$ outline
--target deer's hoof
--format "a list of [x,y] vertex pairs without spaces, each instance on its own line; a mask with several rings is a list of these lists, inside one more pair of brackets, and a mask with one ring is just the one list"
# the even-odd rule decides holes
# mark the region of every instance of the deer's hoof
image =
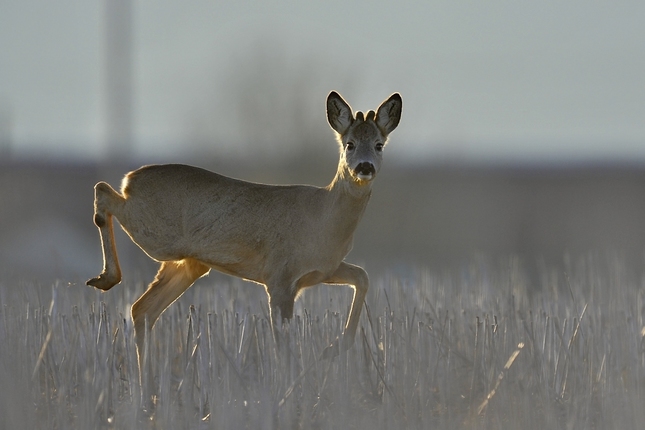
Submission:
[[97,277],[91,279],[86,282],[87,286],[92,286],[96,288],[101,290],[106,291],[112,288],[112,287],[120,282],[120,279],[109,276],[103,273]]
[[321,355],[321,359],[325,360],[329,360],[334,358],[338,356],[340,353],[340,343],[338,337],[337,339],[333,341],[331,345],[327,346],[323,351]]
[[344,335],[343,334],[342,339],[337,338],[333,341],[331,345],[327,346],[323,351],[321,355],[321,359],[332,359],[337,356],[342,352],[346,352],[352,347],[354,342],[353,337]]

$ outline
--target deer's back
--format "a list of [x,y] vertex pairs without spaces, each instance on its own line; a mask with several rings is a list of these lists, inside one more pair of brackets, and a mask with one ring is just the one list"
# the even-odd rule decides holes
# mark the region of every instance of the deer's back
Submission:
[[237,263],[266,257],[279,252],[278,246],[284,247],[285,251],[294,253],[292,239],[310,236],[315,217],[323,212],[324,199],[319,198],[325,189],[308,186],[278,186],[252,183],[231,178],[191,166],[172,164],[147,166],[129,173],[125,178],[122,191],[127,200],[123,218],[119,220],[132,239],[152,257],[159,260],[193,257],[224,269]]
[[294,209],[294,205],[312,202],[323,190],[317,187],[301,185],[268,185],[244,181],[228,177],[203,169],[186,165],[168,164],[146,166],[129,173],[125,178],[122,191],[129,202],[147,206],[158,211],[157,215],[175,219],[188,215],[193,217],[210,213],[214,213],[213,217],[221,220],[222,214],[232,211],[241,216],[251,217],[257,212],[260,218],[283,215]]

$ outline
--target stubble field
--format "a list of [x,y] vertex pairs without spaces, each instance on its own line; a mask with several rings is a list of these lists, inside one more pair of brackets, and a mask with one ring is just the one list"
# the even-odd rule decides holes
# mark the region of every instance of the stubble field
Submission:
[[523,428],[534,429],[642,428],[645,417],[645,296],[643,272],[629,268],[619,256],[612,254],[581,257],[557,269],[541,268],[541,288],[530,287],[518,260],[474,258],[467,264],[442,272],[402,270],[373,278],[354,348],[330,360],[320,359],[321,352],[342,330],[351,296],[348,288],[321,286],[311,288],[297,300],[294,321],[281,332],[284,340],[278,348],[271,335],[265,293],[261,287],[218,275],[202,279],[163,314],[153,331],[150,351],[157,402],[152,415],[141,410],[130,306],[147,283],[133,274],[106,294],[77,283],[0,282],[0,428],[17,429],[157,428],[162,429],[240,428],[259,429],[310,428],[389,429],[396,428],[475,429]]

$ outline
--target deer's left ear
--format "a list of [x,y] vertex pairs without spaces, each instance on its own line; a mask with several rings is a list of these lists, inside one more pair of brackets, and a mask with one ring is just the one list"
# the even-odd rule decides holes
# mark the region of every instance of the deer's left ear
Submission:
[[399,93],[394,93],[379,106],[376,115],[376,125],[387,135],[393,131],[398,125],[400,120],[402,108],[402,100]]

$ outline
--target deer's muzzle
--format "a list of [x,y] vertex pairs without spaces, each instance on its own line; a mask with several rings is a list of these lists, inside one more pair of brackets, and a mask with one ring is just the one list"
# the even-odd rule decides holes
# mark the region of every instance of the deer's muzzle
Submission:
[[362,180],[371,180],[374,176],[376,172],[375,166],[370,162],[362,162],[357,165],[354,170],[354,175],[358,178]]

